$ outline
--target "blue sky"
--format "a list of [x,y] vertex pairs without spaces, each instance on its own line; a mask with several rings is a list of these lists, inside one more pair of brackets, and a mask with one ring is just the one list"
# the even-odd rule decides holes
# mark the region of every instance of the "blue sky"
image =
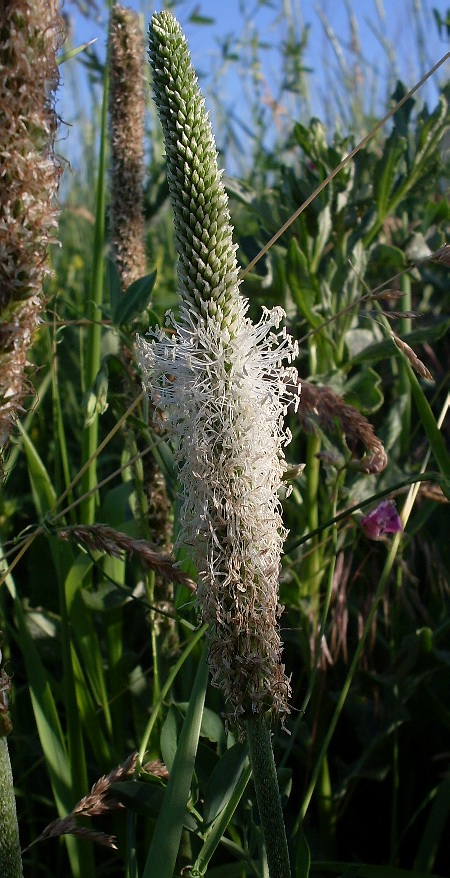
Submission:
[[[447,11],[447,0],[295,0],[184,0],[177,0],[174,10],[188,39],[193,61],[217,131],[226,118],[236,120],[235,130],[245,152],[249,140],[245,132],[252,129],[251,106],[262,102],[279,101],[280,120],[284,122],[317,115],[332,127],[340,123],[344,134],[348,119],[352,118],[351,97],[364,93],[367,109],[376,115],[383,111],[394,81],[398,77],[409,87],[449,49],[443,33],[440,38],[432,13],[433,7],[444,19]],[[298,40],[307,28],[308,40],[302,62],[310,71],[307,87],[300,95],[294,91],[280,93],[283,71],[283,46],[291,27]],[[97,37],[96,50],[103,59],[105,48],[107,5],[98,0],[99,21],[82,15],[73,0],[67,0],[64,8],[71,21],[73,46]],[[68,85],[73,82],[72,73],[67,76],[63,68],[63,84],[61,92],[61,110],[64,120],[75,125],[75,109]],[[152,11],[162,9],[162,3],[150,4],[141,0],[123,0],[123,4],[139,12],[146,30]],[[78,63],[77,85],[79,102],[85,106],[90,103],[85,74]],[[437,95],[436,80],[421,91],[420,98],[433,105]],[[255,36],[267,46],[260,52],[257,69],[252,63],[252,48]],[[210,23],[200,24],[196,15],[211,19]],[[232,60],[234,51],[239,57],[239,61]],[[301,86],[300,77],[294,85]],[[352,50],[359,44],[359,52]],[[446,76],[442,69],[441,80]]]

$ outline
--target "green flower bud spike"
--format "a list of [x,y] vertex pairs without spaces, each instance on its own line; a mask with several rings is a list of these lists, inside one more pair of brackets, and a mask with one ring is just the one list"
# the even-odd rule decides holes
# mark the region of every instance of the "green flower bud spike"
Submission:
[[[289,876],[289,862],[271,746],[269,720],[286,717],[290,688],[281,660],[278,589],[282,545],[285,537],[278,494],[286,467],[283,450],[290,436],[281,423],[291,397],[286,390],[286,379],[296,380],[295,370],[282,368],[283,361],[292,362],[298,347],[280,326],[284,313],[281,308],[265,309],[257,325],[247,317],[248,303],[239,293],[238,269],[226,194],[217,165],[217,153],[212,129],[181,28],[170,12],[154,14],[149,30],[149,50],[155,99],[163,130],[168,169],[167,174],[173,210],[181,303],[178,320],[168,313],[167,322],[175,332],[154,331],[152,341],[138,340],[139,357],[146,387],[153,401],[166,412],[168,428],[174,437],[182,492],[180,543],[189,548],[200,577],[198,596],[204,621],[210,624],[209,660],[213,683],[224,691],[228,716],[246,729],[263,825],[266,814],[277,829],[265,833],[271,878]],[[264,762],[252,758],[263,738],[266,742]]]

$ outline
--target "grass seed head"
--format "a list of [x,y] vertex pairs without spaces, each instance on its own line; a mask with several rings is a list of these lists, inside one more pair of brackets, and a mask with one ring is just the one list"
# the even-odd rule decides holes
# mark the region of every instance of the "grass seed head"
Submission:
[[28,364],[28,351],[45,302],[43,283],[49,272],[48,249],[57,221],[56,197],[62,166],[52,150],[58,123],[53,102],[59,78],[56,54],[62,42],[62,21],[58,12],[59,0],[3,0],[0,6],[0,176],[1,184],[0,225],[0,449],[4,449],[13,430],[15,420],[23,410],[23,402],[30,389],[25,370]]
[[134,281],[145,275],[146,270],[143,201],[144,155],[145,78],[143,65],[144,47],[138,16],[129,9],[116,4],[112,10],[110,32],[110,82],[109,119],[111,150],[111,197],[110,216],[113,253],[122,283],[123,292]]

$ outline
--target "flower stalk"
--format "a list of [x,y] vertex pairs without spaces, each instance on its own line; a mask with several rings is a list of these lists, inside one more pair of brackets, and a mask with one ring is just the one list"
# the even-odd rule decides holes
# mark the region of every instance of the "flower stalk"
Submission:
[[256,325],[247,316],[248,302],[240,295],[238,269],[226,194],[217,165],[217,153],[213,133],[182,31],[171,12],[154,14],[149,31],[149,49],[155,100],[163,129],[169,189],[173,208],[180,298],[179,316],[166,315],[171,336],[161,329],[154,332],[152,341],[138,340],[138,354],[145,383],[152,401],[164,410],[176,449],[182,495],[180,542],[189,548],[199,575],[198,597],[204,622],[209,624],[209,662],[213,684],[223,689],[228,716],[246,729],[271,878],[289,878],[289,859],[271,743],[270,720],[284,719],[289,710],[290,685],[281,660],[278,589],[282,545],[285,537],[278,494],[286,467],[283,448],[290,438],[281,421],[292,398],[285,382],[298,386],[295,368],[283,368],[283,362],[290,363],[297,353],[297,346],[280,326],[284,313],[280,308],[265,311]]
[[0,5],[0,163],[1,198],[0,205],[0,451],[5,448],[13,431],[16,419],[22,413],[24,399],[31,389],[26,374],[28,352],[45,303],[43,283],[49,273],[48,246],[57,223],[56,195],[62,167],[52,151],[58,122],[53,105],[54,94],[59,80],[56,54],[62,42],[62,22],[58,12],[59,0],[4,0]]
[[199,596],[203,619],[210,624],[210,665],[213,684],[223,688],[229,716],[238,721],[257,714],[283,718],[288,711],[290,687],[281,660],[278,589],[281,550],[285,535],[277,493],[285,470],[283,449],[290,435],[282,429],[282,417],[290,400],[285,381],[296,370],[282,369],[282,361],[292,361],[297,346],[280,326],[284,313],[280,308],[265,311],[256,326],[247,316],[248,303],[239,293],[238,269],[226,194],[217,165],[217,153],[211,125],[190,59],[187,44],[177,21],[168,11],[152,16],[149,49],[155,98],[163,129],[179,262],[178,275],[181,302],[178,321],[169,313],[166,321],[175,333],[169,338],[164,330],[155,331],[153,341],[138,340],[139,356],[145,382],[152,400],[165,410],[169,429],[174,437],[182,489],[181,542],[189,547],[200,577]]

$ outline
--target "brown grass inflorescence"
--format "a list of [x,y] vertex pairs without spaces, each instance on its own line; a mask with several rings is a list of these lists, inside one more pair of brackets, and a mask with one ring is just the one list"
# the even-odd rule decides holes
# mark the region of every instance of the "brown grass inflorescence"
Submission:
[[112,9],[110,35],[110,94],[109,107],[111,154],[111,197],[110,216],[113,253],[119,273],[123,291],[134,281],[146,274],[144,238],[143,191],[144,171],[144,122],[145,106],[144,45],[138,18],[130,9],[117,5]]
[[[361,413],[328,387],[315,385],[302,380],[302,390],[301,405],[297,410],[296,415],[306,433],[316,433],[319,426],[326,434],[341,432],[345,435],[346,441],[353,458],[353,466],[369,474],[377,474],[385,469],[387,462],[387,456],[382,443],[375,434],[373,426],[369,422]],[[356,459],[356,450],[361,446],[366,450],[363,458]]]
[[56,54],[63,41],[62,20],[58,12],[59,0],[2,0],[0,9],[0,322],[0,449],[4,449],[12,433],[15,420],[23,410],[23,401],[30,389],[26,374],[28,351],[45,302],[43,283],[49,272],[48,246],[57,223],[56,195],[62,167],[53,150],[58,121],[54,108],[54,95],[59,79]]

